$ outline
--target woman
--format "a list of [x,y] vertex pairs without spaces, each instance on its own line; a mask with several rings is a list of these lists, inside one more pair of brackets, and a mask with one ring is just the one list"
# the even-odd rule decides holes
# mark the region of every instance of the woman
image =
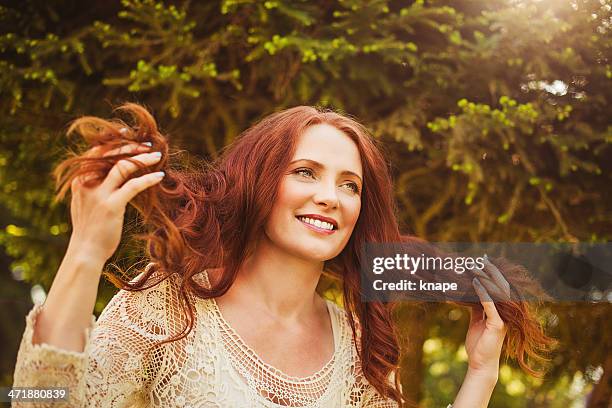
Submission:
[[[365,242],[397,242],[405,239],[398,233],[390,178],[384,158],[365,129],[351,118],[310,107],[298,107],[272,114],[244,132],[214,164],[191,171],[170,169],[167,141],[159,132],[151,115],[139,105],[127,104],[120,108],[133,116],[134,125],[88,117],[77,119],[68,132],[78,131],[94,147],[61,163],[56,170],[59,200],[71,188],[72,237],[44,306],[37,306],[29,313],[15,372],[15,387],[70,387],[70,406],[121,407],[136,406],[221,407],[395,407],[403,404],[398,377],[399,347],[392,321],[392,305],[379,302],[361,302],[358,251]],[[454,403],[454,408],[486,407],[498,375],[499,357],[509,328],[512,350],[505,350],[527,368],[524,356],[535,356],[549,341],[524,305],[508,302],[496,309],[483,285],[473,286],[482,303],[472,305],[472,317],[466,343],[469,370]],[[151,233],[137,237],[146,241],[151,261],[138,277],[129,281],[108,275],[122,290],[112,299],[96,322],[91,318],[102,268],[119,245],[125,208],[128,202],[138,209]],[[324,270],[342,279],[345,310],[322,298],[314,291]],[[489,291],[505,285],[491,263],[484,270]],[[151,171],[165,168],[167,176]]]

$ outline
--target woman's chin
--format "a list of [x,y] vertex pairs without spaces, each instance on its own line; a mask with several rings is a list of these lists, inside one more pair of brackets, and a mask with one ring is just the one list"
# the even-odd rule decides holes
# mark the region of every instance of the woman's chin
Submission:
[[309,249],[304,249],[293,252],[295,256],[300,258],[309,260],[313,262],[324,262],[332,258],[336,255],[327,249],[319,249],[311,248]]

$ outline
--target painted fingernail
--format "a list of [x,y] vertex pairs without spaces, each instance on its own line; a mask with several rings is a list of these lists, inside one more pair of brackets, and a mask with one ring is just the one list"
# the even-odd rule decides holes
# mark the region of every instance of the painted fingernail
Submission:
[[150,154],[154,157],[157,157],[158,158],[162,156],[162,153],[160,152],[154,152]]
[[148,142],[143,142],[140,144],[150,147],[152,147],[152,143],[147,141]]

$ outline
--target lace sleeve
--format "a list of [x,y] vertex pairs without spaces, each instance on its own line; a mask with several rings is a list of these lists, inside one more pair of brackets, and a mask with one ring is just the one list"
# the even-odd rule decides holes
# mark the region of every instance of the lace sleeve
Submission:
[[[37,388],[60,387],[68,387],[71,399],[76,404],[80,403],[83,399],[78,392],[82,388],[79,381],[84,377],[87,367],[86,355],[91,343],[89,339],[91,328],[87,329],[84,334],[86,341],[85,351],[81,352],[66,351],[44,343],[34,345],[32,341],[34,329],[38,315],[42,309],[42,305],[35,305],[26,317],[26,325],[18,352],[14,375],[13,387],[33,387]],[[12,407],[30,406],[42,407],[51,406],[66,406],[66,404],[53,403],[33,405],[29,403],[22,403],[13,402]],[[92,315],[91,327],[95,327],[95,319]]]
[[[69,391],[69,400],[68,404],[48,403],[41,403],[34,405],[30,403],[13,403],[13,407],[51,407],[56,408],[64,406],[77,407],[139,407],[146,403],[146,388],[157,369],[145,358],[148,348],[158,341],[167,338],[166,311],[166,297],[169,286],[165,281],[150,289],[136,292],[120,291],[113,297],[96,322],[92,315],[92,328],[85,331],[86,344],[83,352],[73,352],[60,349],[46,344],[32,345],[33,329],[42,306],[35,306],[26,319],[26,327],[18,354],[14,377],[14,387],[67,387]],[[159,364],[161,360],[159,354],[153,361]]]

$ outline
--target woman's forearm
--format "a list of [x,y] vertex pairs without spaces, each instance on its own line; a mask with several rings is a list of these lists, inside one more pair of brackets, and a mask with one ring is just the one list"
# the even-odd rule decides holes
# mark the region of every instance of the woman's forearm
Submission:
[[66,350],[79,352],[83,351],[85,340],[84,335],[85,331],[91,324],[91,318],[96,298],[101,273],[104,265],[104,261],[88,255],[87,251],[73,242],[71,242],[52,284],[51,288],[38,318],[34,333],[33,344],[44,343]]
[[469,369],[455,400],[452,406],[454,408],[485,408],[487,407],[493,391],[498,379],[498,371],[477,372]]

